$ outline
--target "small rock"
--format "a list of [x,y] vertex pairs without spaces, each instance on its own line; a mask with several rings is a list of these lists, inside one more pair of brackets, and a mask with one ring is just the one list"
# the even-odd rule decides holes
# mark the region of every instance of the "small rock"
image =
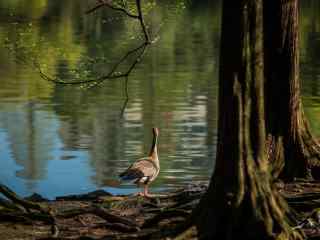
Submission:
[[35,202],[39,202],[48,201],[48,199],[44,198],[39,194],[35,193],[33,193],[33,194],[29,196],[24,198],[26,200]]
[[56,197],[56,200],[95,200],[99,198],[99,197],[112,196],[112,194],[106,191],[101,189],[102,190],[98,190],[84,194],[74,195],[70,195],[58,197]]

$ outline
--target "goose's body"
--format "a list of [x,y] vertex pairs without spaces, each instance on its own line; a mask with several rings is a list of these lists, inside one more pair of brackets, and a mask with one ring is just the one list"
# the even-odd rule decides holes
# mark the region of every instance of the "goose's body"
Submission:
[[140,186],[144,186],[144,190],[142,194],[142,195],[146,196],[150,196],[148,192],[148,187],[151,182],[155,180],[158,175],[160,170],[160,166],[158,157],[157,146],[157,140],[159,132],[157,128],[153,128],[153,141],[151,149],[148,157],[146,157],[139,159],[135,162],[126,170],[118,176],[123,180],[134,181],[134,184],[135,183]]

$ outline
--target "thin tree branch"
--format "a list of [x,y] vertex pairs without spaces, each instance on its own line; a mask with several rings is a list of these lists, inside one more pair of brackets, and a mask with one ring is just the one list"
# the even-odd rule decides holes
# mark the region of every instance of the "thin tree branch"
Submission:
[[150,40],[149,34],[148,34],[144,20],[141,7],[141,0],[136,0],[136,4],[138,13],[138,18],[144,34],[145,40],[148,44],[151,43]]
[[[135,67],[141,60],[142,56],[145,54],[146,48],[148,44],[145,42],[141,44],[141,45],[134,49],[127,52],[127,54],[122,57],[117,64],[115,64],[111,71],[106,75],[99,78],[98,81],[104,80],[107,79],[113,79],[117,78],[128,77],[129,75]],[[141,49],[142,49],[140,53],[136,58],[135,60],[128,69],[125,73],[119,74],[113,74],[121,63],[125,61],[129,56],[136,52],[140,50]]]
[[132,18],[139,19],[139,16],[137,15],[135,15],[131,13],[124,8],[113,6],[111,3],[111,1],[101,0],[100,1],[100,3],[94,7],[90,9],[85,12],[87,14],[89,14],[104,6],[108,6],[107,7],[116,11],[120,11],[124,13],[128,16]]
[[[145,54],[148,44],[144,42],[140,45],[134,49],[127,52],[113,67],[109,73],[105,75],[98,78],[92,79],[88,79],[77,81],[65,81],[55,78],[49,76],[44,73],[43,72],[40,65],[35,62],[33,64],[34,66],[38,71],[41,77],[42,78],[47,81],[53,82],[57,84],[69,85],[73,85],[86,84],[93,83],[93,86],[96,86],[108,79],[115,79],[129,76],[129,75],[133,70],[137,64],[141,61],[142,56]],[[130,66],[126,72],[121,74],[114,74],[117,69],[121,63],[122,63],[130,56],[135,53],[139,51],[140,49],[141,51],[140,53],[135,60]]]

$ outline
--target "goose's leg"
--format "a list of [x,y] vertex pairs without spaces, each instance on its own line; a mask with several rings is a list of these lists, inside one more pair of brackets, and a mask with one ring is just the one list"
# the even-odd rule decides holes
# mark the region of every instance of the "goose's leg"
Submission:
[[150,197],[151,196],[148,191],[148,185],[146,185],[148,184],[144,185],[143,194],[145,197]]
[[145,185],[144,188],[144,192],[143,193],[145,197],[155,197],[153,195],[148,192],[148,185]]
[[148,189],[148,185],[147,184],[145,185],[144,186],[143,192],[139,192],[133,195],[136,196],[140,196],[149,197],[153,197],[153,195],[151,194],[149,194]]

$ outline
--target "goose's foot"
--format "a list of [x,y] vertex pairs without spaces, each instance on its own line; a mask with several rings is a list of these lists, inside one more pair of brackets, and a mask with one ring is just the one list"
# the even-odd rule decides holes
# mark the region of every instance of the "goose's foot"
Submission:
[[148,187],[147,184],[144,188],[143,194],[145,198],[146,197],[150,198],[154,197],[154,195],[149,193],[148,191]]
[[139,192],[134,194],[132,195],[134,196],[138,196],[151,198],[156,196],[154,195],[149,193]]
[[143,191],[144,192],[139,192],[134,194],[134,196],[149,197],[153,197],[153,195],[148,192],[148,186],[144,186]]
[[143,196],[149,198],[153,198],[155,195],[148,193],[144,193]]
[[154,195],[149,193],[148,190],[148,186],[145,186],[143,192],[139,192],[134,194],[134,196],[139,196],[151,198],[155,196]]
[[144,193],[143,192],[140,192],[133,194],[133,196],[144,196]]

